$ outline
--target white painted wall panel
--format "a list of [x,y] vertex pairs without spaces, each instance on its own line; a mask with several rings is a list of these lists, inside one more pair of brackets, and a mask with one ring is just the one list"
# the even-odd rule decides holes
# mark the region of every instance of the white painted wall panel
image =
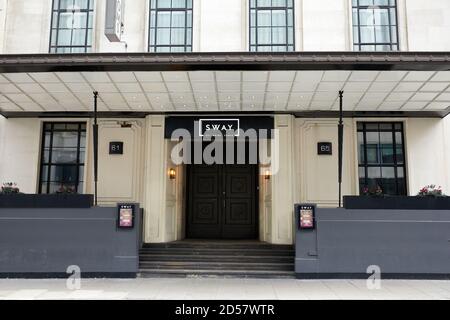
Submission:
[[405,0],[407,18],[408,46],[410,51],[450,51],[450,38],[449,34],[450,30],[450,1],[446,0],[434,0],[430,1],[420,0]]
[[[302,24],[303,40],[303,51],[340,51],[351,50],[349,36],[351,21],[349,17],[349,1],[345,0],[303,0],[303,16]],[[296,9],[297,15],[301,12],[300,8],[297,5]],[[297,26],[296,30],[301,31],[300,26]]]
[[3,1],[2,9],[6,10],[5,32],[3,48],[3,52],[8,54],[15,53],[48,53],[49,49],[49,42],[52,4],[51,0],[11,0],[7,1]]
[[442,187],[450,194],[450,189],[449,172],[450,164],[448,160],[448,141],[449,137],[448,132],[448,125],[449,120],[433,119],[408,119],[406,129],[406,137],[407,161],[409,188],[409,195],[416,195],[423,186],[431,184],[435,184]]
[[247,31],[247,1],[243,0],[229,0],[225,1],[221,0],[194,0],[194,6],[200,6],[199,10],[194,10],[194,14],[199,11],[200,15],[194,16],[195,25],[199,26],[200,38],[200,42],[197,51],[206,52],[219,52],[246,51]]
[[16,182],[21,192],[28,193],[36,193],[38,186],[40,156],[41,123],[39,119],[6,119],[0,116],[0,183],[9,182]]

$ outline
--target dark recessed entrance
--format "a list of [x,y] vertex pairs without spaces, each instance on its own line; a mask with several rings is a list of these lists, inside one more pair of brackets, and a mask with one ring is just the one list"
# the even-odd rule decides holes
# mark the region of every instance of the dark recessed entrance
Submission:
[[187,171],[188,176],[187,193],[187,237],[193,239],[254,239],[258,238],[257,227],[257,207],[258,165],[189,165]]

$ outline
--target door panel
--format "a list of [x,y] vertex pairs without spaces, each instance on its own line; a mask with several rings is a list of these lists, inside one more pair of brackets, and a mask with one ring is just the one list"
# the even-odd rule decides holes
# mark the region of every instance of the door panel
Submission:
[[257,239],[257,166],[251,165],[193,165],[188,168],[189,191],[188,201],[187,237],[192,238],[235,239]]
[[187,227],[187,236],[191,238],[220,238],[221,234],[220,195],[220,173],[219,168],[215,166],[199,165],[194,165],[189,167],[189,187],[188,191],[189,197]]

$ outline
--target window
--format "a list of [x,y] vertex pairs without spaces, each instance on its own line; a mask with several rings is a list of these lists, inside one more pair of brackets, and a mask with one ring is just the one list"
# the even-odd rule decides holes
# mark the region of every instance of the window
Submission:
[[40,183],[39,193],[56,193],[61,192],[82,193],[83,188],[84,163],[86,143],[86,123],[44,123],[43,138],[41,158]]
[[381,187],[383,194],[392,195],[406,195],[406,180],[403,127],[403,123],[394,123],[385,122],[381,123],[358,123],[358,143],[359,165],[359,182],[361,195],[366,187],[371,190]]
[[84,53],[91,52],[92,46],[93,15],[94,7],[94,0],[53,0],[52,21],[51,25],[50,46],[50,53]]
[[354,51],[394,51],[399,50],[397,19],[396,0],[352,0],[353,10],[353,27]]
[[192,12],[192,0],[150,0],[150,19],[149,42],[149,52],[192,52],[192,25],[193,21]]
[[294,51],[294,13],[293,0],[250,0],[250,51],[258,51],[279,52]]

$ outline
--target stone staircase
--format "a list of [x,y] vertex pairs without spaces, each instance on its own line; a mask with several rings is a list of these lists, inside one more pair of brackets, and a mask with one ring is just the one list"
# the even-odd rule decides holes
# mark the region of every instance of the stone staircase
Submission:
[[254,241],[180,241],[162,244],[145,244],[140,252],[140,277],[231,277],[266,278],[294,278],[294,249],[292,245],[275,245]]

